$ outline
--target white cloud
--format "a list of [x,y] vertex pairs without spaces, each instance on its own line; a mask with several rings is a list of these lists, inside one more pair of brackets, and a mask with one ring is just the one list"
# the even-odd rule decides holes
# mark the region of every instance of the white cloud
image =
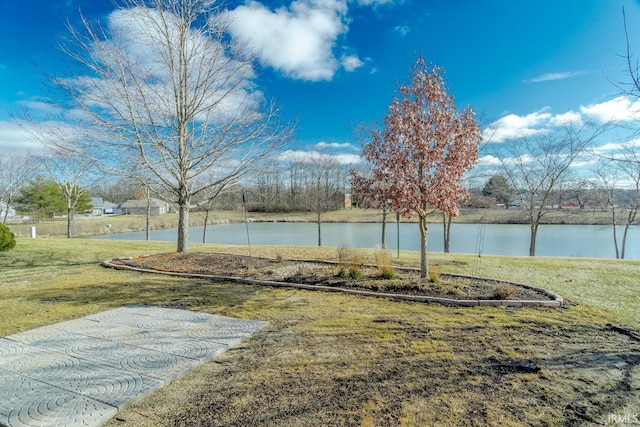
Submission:
[[43,147],[39,141],[31,136],[28,132],[15,123],[8,121],[0,121],[0,152],[4,153],[20,151],[28,152],[26,151],[37,152],[42,151]]
[[[226,17],[230,19],[230,31],[233,36],[248,38],[248,48],[263,64],[283,72],[293,78],[312,81],[331,80],[340,65],[333,52],[338,37],[347,32],[348,28],[346,21],[347,5],[346,0],[294,0],[288,8],[281,7],[273,11],[256,1],[251,0],[235,9],[226,11]],[[347,57],[348,59],[344,65],[352,70],[357,68],[357,57]]]
[[548,81],[562,80],[574,77],[585,73],[581,71],[577,72],[567,72],[547,73],[539,75],[530,79],[526,79],[521,82],[525,83],[536,83]]
[[341,59],[341,63],[343,67],[346,71],[351,72],[361,67],[364,63],[355,55],[344,55]]
[[18,101],[18,104],[28,110],[30,114],[42,115],[49,116],[57,115],[62,113],[62,108],[43,101],[29,99],[25,100]]
[[398,1],[399,0],[355,0],[356,3],[360,5],[367,6],[376,6],[389,4],[393,4],[397,2],[402,2],[402,0]]
[[479,157],[477,166],[479,167],[500,166],[501,164],[500,160],[498,157],[491,155],[484,155],[486,156]]
[[550,126],[559,127],[567,125],[580,125],[583,123],[582,116],[578,113],[571,111],[565,113],[556,115],[551,118],[549,122]]
[[394,31],[402,37],[406,36],[410,31],[410,29],[409,27],[405,25],[400,25],[402,26],[398,26],[394,27]]
[[341,143],[333,142],[329,143],[325,142],[320,142],[316,144],[315,143],[315,147],[321,150],[324,149],[336,149],[343,148],[354,149],[356,148],[353,144],[349,143]]
[[350,154],[337,154],[335,155],[331,155],[331,157],[335,159],[339,164],[345,165],[358,164],[362,162],[362,158],[358,155]]
[[538,127],[549,120],[553,115],[540,111],[521,116],[514,114],[510,114],[501,118],[494,122],[482,132],[483,139],[487,142],[499,143],[509,139],[520,138],[533,135],[543,131]]
[[299,150],[287,150],[278,156],[279,161],[288,161],[306,163],[312,163],[318,159],[325,159],[334,161],[339,164],[344,165],[357,164],[362,162],[362,158],[358,155],[350,154],[328,154],[313,150],[309,151]]
[[640,139],[632,139],[627,141],[621,142],[611,142],[604,144],[594,148],[594,151],[599,154],[607,155],[619,153],[626,150],[631,150],[636,151],[637,148],[640,147]]
[[597,104],[593,104],[580,107],[581,113],[588,118],[604,123],[610,122],[636,120],[640,119],[640,99],[633,102],[628,96],[621,96],[612,100]]
[[485,142],[498,143],[511,139],[515,139],[534,135],[538,133],[544,132],[550,128],[572,125],[581,126],[587,121],[593,121],[599,123],[619,122],[623,121],[640,120],[640,100],[636,100],[626,96],[620,96],[612,100],[580,107],[578,111],[569,111],[564,113],[553,115],[547,112],[548,108],[522,116],[514,114],[507,115],[497,120],[484,129],[482,134]]

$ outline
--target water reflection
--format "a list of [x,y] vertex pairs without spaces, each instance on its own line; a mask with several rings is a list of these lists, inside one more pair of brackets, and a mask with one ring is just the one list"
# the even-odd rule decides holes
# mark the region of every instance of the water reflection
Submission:
[[[543,225],[539,228],[536,249],[537,256],[553,256],[615,258],[615,250],[613,245],[612,230],[611,226],[575,225]],[[486,254],[520,256],[528,256],[530,229],[528,225],[476,224],[453,224],[451,231],[450,251],[456,253]],[[254,223],[248,224],[251,245],[298,245],[317,246],[317,225],[312,223]],[[374,248],[381,246],[381,225],[376,223],[322,223],[322,241],[324,246],[340,246]],[[213,225],[207,227],[207,243],[247,244],[247,230],[244,223],[237,224]],[[419,251],[419,230],[415,223],[401,223],[399,229],[401,250]],[[428,251],[439,252],[444,251],[442,224],[429,224]],[[625,258],[640,259],[639,228],[635,226],[630,229]],[[177,241],[177,229],[151,231],[151,241]],[[145,232],[134,232],[91,237],[99,239],[145,240]],[[397,249],[398,234],[395,222],[387,225],[387,249]],[[202,242],[203,227],[192,227],[190,231],[190,241],[195,243]]]

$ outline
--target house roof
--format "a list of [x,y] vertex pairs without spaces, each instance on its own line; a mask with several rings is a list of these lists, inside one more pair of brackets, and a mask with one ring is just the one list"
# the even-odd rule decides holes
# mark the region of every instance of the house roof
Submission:
[[106,201],[99,197],[94,197],[96,198],[91,198],[91,205],[95,208],[113,208],[117,206],[117,204],[107,201]]
[[[147,201],[144,199],[131,199],[119,205],[120,208],[147,208]],[[157,208],[167,207],[167,203],[155,198],[150,198],[150,206]]]

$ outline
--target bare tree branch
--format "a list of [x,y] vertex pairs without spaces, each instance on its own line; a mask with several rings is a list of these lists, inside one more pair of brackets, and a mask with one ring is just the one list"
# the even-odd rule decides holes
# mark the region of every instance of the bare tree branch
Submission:
[[[188,252],[189,212],[192,198],[211,187],[220,187],[243,176],[258,163],[268,158],[287,143],[292,129],[278,122],[278,110],[273,103],[267,102],[253,83],[255,76],[252,64],[241,43],[226,36],[226,24],[211,0],[125,0],[122,7],[110,14],[104,26],[94,25],[84,18],[82,29],[70,28],[72,42],[63,48],[78,66],[71,77],[55,77],[52,82],[61,95],[59,103],[64,112],[61,122],[72,126],[61,139],[41,131],[41,138],[50,144],[73,148],[100,162],[103,168],[139,178],[142,183],[152,176],[151,191],[179,205],[178,252]],[[198,179],[205,175],[209,180]]]

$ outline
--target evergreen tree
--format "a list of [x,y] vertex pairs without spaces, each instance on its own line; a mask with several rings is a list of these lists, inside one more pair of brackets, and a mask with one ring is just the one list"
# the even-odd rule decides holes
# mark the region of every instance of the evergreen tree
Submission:
[[0,252],[8,251],[14,248],[16,244],[15,235],[10,231],[8,227],[0,223]]

